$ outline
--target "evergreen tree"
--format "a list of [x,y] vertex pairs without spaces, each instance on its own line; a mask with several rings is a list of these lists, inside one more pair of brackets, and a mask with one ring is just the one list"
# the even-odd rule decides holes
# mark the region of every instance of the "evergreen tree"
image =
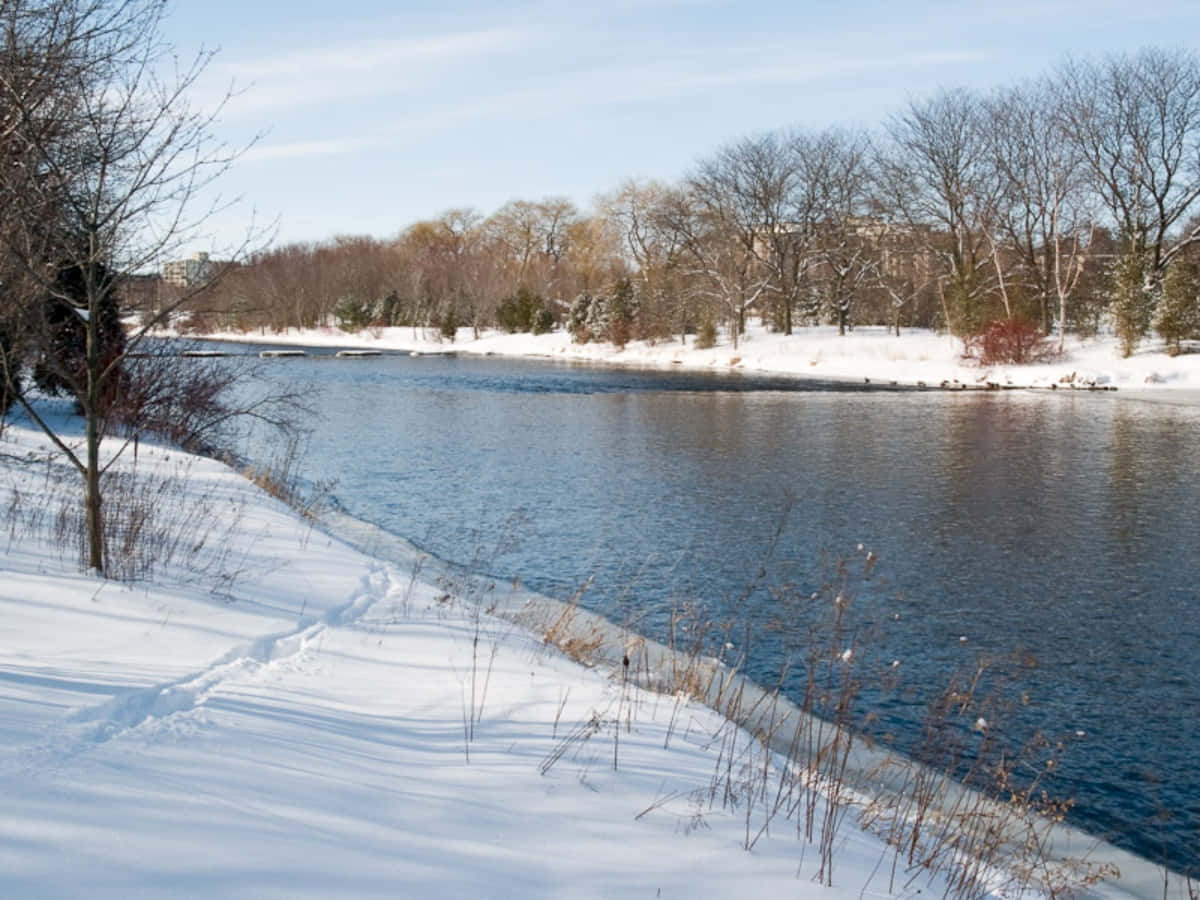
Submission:
[[1179,354],[1183,348],[1180,341],[1200,335],[1200,294],[1194,265],[1177,258],[1168,268],[1162,294],[1154,320],[1154,327],[1166,343],[1168,353],[1173,356]]
[[603,296],[593,296],[586,313],[585,326],[586,330],[593,340],[607,340],[610,321],[610,314],[608,300]]
[[449,304],[446,309],[439,323],[439,334],[443,339],[447,339],[453,343],[456,338],[459,322],[453,304]]
[[497,323],[508,333],[529,332],[536,334],[546,333],[553,329],[555,319],[553,311],[547,307],[542,296],[523,284],[516,293],[502,300],[496,310]]
[[632,336],[633,326],[639,310],[639,298],[632,282],[627,278],[621,278],[613,287],[608,298],[608,338],[614,346],[622,349]]
[[1153,308],[1153,292],[1148,278],[1149,272],[1145,253],[1135,241],[1114,266],[1112,274],[1112,290],[1109,308],[1113,318],[1116,333],[1120,341],[1122,354],[1125,358],[1131,355],[1138,342],[1148,331],[1151,323]]
[[368,326],[374,318],[375,303],[367,299],[361,299],[352,291],[341,296],[337,302],[333,311],[339,327],[347,331],[358,331]]
[[579,294],[572,303],[568,317],[567,328],[575,342],[583,344],[591,340],[594,336],[589,329],[589,320],[593,306],[598,299],[586,291]]
[[[43,340],[38,341],[38,353],[33,366],[33,379],[38,388],[47,393],[73,396],[78,409],[82,409],[82,398],[87,382],[86,368],[87,332],[85,313],[89,296],[98,296],[97,310],[101,368],[106,369],[124,355],[127,339],[120,321],[120,312],[111,274],[102,264],[96,263],[88,270],[82,265],[65,266],[58,271],[49,296],[44,299],[41,326]],[[118,369],[109,375],[101,393],[101,411],[107,413],[121,394],[124,379]]]

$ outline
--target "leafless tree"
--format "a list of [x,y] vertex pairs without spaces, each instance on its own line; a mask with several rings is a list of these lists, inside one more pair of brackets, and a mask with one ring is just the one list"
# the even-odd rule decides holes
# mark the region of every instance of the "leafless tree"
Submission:
[[[1084,160],[1068,133],[1067,124],[1052,85],[1044,81],[1030,85],[999,91],[988,100],[989,137],[996,167],[1002,179],[994,220],[997,226],[996,244],[1011,248],[1037,305],[1043,333],[1049,333],[1051,303],[1057,306],[1060,352],[1063,346],[1068,301],[1077,287],[1092,250],[1097,214]],[[994,250],[998,274],[1003,277],[998,251]]]
[[689,324],[693,324],[681,267],[684,257],[684,232],[672,225],[675,212],[673,189],[663,182],[628,180],[612,192],[597,199],[598,214],[609,221],[612,229],[620,238],[623,250],[612,248],[633,272],[643,301],[640,314],[643,330],[666,336],[678,332],[681,342],[685,341]]
[[572,224],[578,220],[579,212],[568,199],[551,197],[540,201],[514,200],[507,203],[489,217],[484,226],[496,249],[502,253],[509,276],[508,293],[524,285],[544,295],[554,295],[568,248]]
[[701,164],[663,209],[689,260],[692,273],[725,313],[735,350],[745,327],[747,313],[766,296],[771,284],[771,268],[764,264],[763,240],[769,229],[763,225],[764,206],[774,202],[766,197],[783,191],[782,171],[763,159],[776,151],[773,141],[751,139],[727,146]]
[[878,225],[868,219],[874,175],[871,142],[865,133],[831,129],[813,137],[800,147],[798,164],[805,200],[800,207],[812,223],[810,247],[826,271],[827,301],[843,336],[851,322],[853,306],[863,287],[875,272],[875,247],[870,237]]
[[1177,229],[1194,212],[1200,195],[1200,60],[1192,51],[1146,48],[1133,55],[1117,55],[1098,61],[1067,60],[1053,75],[1063,129],[1088,168],[1091,182],[1119,234],[1132,246],[1145,253],[1152,277],[1159,282],[1172,258],[1200,238],[1200,228]]
[[[163,4],[154,0],[0,0],[4,55],[0,63],[0,105],[6,110],[3,131],[4,156],[19,161],[0,170],[6,206],[1,234],[9,267],[19,268],[36,294],[22,297],[17,304],[26,333],[34,333],[41,295],[67,305],[82,319],[86,337],[83,372],[62,371],[83,413],[86,440],[81,454],[18,392],[23,408],[83,477],[89,568],[104,572],[104,552],[101,475],[113,462],[101,463],[100,444],[111,422],[106,405],[127,353],[105,353],[101,339],[101,320],[120,275],[153,269],[198,236],[214,205],[201,199],[205,191],[227,168],[235,155],[213,138],[214,109],[204,113],[191,108],[185,96],[211,58],[204,51],[185,67],[175,66],[162,34]],[[130,350],[174,309],[161,309],[128,338]],[[79,286],[68,294],[57,277],[66,268],[78,273]],[[6,364],[5,381],[16,389],[16,373]]]
[[914,233],[926,236],[928,251],[943,262],[937,283],[949,330],[960,335],[970,331],[988,287],[986,271],[992,260],[988,234],[1000,184],[988,146],[980,102],[975,95],[964,90],[946,90],[924,101],[912,100],[905,111],[892,118],[886,128],[890,142],[878,156],[882,200]]

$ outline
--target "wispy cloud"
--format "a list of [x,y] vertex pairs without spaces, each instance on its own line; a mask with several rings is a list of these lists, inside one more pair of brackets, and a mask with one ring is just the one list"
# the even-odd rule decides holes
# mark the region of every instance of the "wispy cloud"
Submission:
[[384,144],[387,140],[381,136],[345,137],[321,140],[276,143],[264,143],[253,146],[240,157],[240,161],[246,163],[267,162],[280,160],[342,155],[374,149]]
[[250,80],[282,78],[316,78],[349,76],[360,77],[376,70],[400,68],[417,63],[424,64],[455,61],[498,51],[518,49],[532,38],[528,30],[505,28],[411,38],[366,40],[328,49],[317,50],[309,49],[265,59],[236,61],[224,64],[227,74],[236,78]]
[[856,75],[908,69],[956,65],[982,61],[985,55],[969,51],[947,51],[885,56],[809,56],[800,61],[742,66],[734,64],[714,71],[684,73],[675,78],[663,81],[658,87],[658,92],[679,93],[716,88],[772,84],[796,84],[844,78]]
[[359,121],[356,135],[325,139],[257,145],[244,157],[249,162],[344,155],[387,147],[398,147],[467,122],[537,120],[614,105],[653,103],[729,89],[760,86],[787,86],[849,78],[856,75],[980,62],[984,55],[970,51],[941,51],[886,56],[881,54],[802,56],[802,61],[749,65],[741,52],[716,57],[684,51],[637,65],[613,63],[557,73],[557,77],[528,86],[481,93],[468,99],[440,97],[436,105],[414,105],[407,113],[377,121]]
[[214,65],[206,78],[206,92],[210,101],[222,96],[226,85],[234,85],[237,91],[224,110],[229,118],[262,118],[278,112],[398,92],[419,86],[441,67],[472,65],[497,55],[519,51],[538,41],[540,36],[531,29],[499,28],[401,39],[370,39],[327,48],[311,48],[266,58],[233,60]]

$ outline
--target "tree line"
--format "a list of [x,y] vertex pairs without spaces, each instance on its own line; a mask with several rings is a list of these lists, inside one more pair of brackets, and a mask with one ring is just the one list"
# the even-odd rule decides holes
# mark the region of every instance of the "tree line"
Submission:
[[1155,327],[1174,351],[1200,332],[1196,269],[1200,230],[1200,60],[1190,51],[1150,48],[1100,59],[1069,59],[1034,81],[984,92],[955,88],[911,101],[873,132],[843,128],[774,131],[733,141],[700,160],[677,182],[627,180],[583,211],[566,199],[514,200],[488,215],[457,208],[405,228],[394,240],[360,236],[279,247],[258,253],[192,310],[194,327],[274,330],[334,324],[347,328],[401,325],[453,334],[459,326],[536,330],[561,322],[581,340],[663,339],[724,327],[736,342],[752,313],[785,334],[802,324],[832,323],[843,332],[860,324],[940,328],[967,338],[997,321],[1025,321],[1042,334],[1114,328],[1127,354]]

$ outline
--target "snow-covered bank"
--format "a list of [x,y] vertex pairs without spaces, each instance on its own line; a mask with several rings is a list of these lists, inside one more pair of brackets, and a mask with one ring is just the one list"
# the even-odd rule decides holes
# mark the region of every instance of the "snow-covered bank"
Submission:
[[488,333],[475,340],[470,329],[460,329],[455,342],[439,340],[436,331],[405,328],[370,329],[352,333],[329,328],[260,333],[223,332],[206,335],[214,339],[256,343],[365,348],[423,353],[440,352],[536,357],[614,364],[724,371],[750,371],[816,379],[845,379],[909,385],[987,385],[1038,387],[1102,386],[1142,390],[1182,389],[1200,391],[1200,352],[1170,357],[1159,340],[1146,340],[1130,358],[1121,358],[1114,337],[1068,338],[1063,356],[1037,365],[983,367],[962,357],[962,343],[948,336],[915,329],[897,337],[880,328],[860,328],[842,337],[828,327],[800,329],[790,337],[753,325],[735,348],[725,337],[713,349],[697,349],[691,336],[686,345],[676,340],[653,343],[634,341],[621,350],[607,343],[575,344],[564,330],[543,335]]
[[[0,827],[0,896],[626,896],[884,896],[889,888],[890,851],[846,818],[837,836],[832,891],[816,886],[820,849],[796,837],[797,822],[780,816],[748,853],[742,846],[760,825],[761,805],[714,802],[713,789],[743,791],[765,762],[753,741],[706,708],[629,688],[609,670],[585,669],[480,607],[493,601],[477,584],[450,581],[409,553],[387,561],[362,554],[325,535],[221,465],[148,444],[120,466],[180,485],[174,505],[159,509],[158,528],[197,540],[196,521],[216,540],[162,568],[153,580],[122,586],[79,574],[57,531],[59,504],[73,499],[74,476],[44,459],[46,440],[11,424],[0,442],[0,498],[7,512],[0,600],[6,628],[0,655],[0,782],[7,801]],[[894,882],[903,897],[947,887],[921,873]]]
[[[585,669],[536,639],[406,570],[372,559],[317,531],[230,470],[214,462],[143,444],[136,465],[145,475],[186,479],[187,506],[163,511],[163,528],[203,506],[225,511],[214,522],[237,523],[226,537],[236,552],[191,559],[150,581],[121,586],[78,573],[72,552],[55,544],[53,522],[73,483],[70,474],[41,460],[48,447],[40,435],[10,423],[0,443],[0,484],[11,520],[1,557],[0,784],[6,807],[0,822],[0,895],[16,897],[238,896],[519,897],[663,896],[672,897],[875,896],[887,893],[887,876],[874,871],[885,850],[879,842],[849,827],[839,843],[832,891],[814,884],[818,855],[785,823],[746,852],[743,817],[701,802],[729,745],[725,722],[705,708],[623,688],[605,672]],[[630,729],[613,734],[619,703]]]

